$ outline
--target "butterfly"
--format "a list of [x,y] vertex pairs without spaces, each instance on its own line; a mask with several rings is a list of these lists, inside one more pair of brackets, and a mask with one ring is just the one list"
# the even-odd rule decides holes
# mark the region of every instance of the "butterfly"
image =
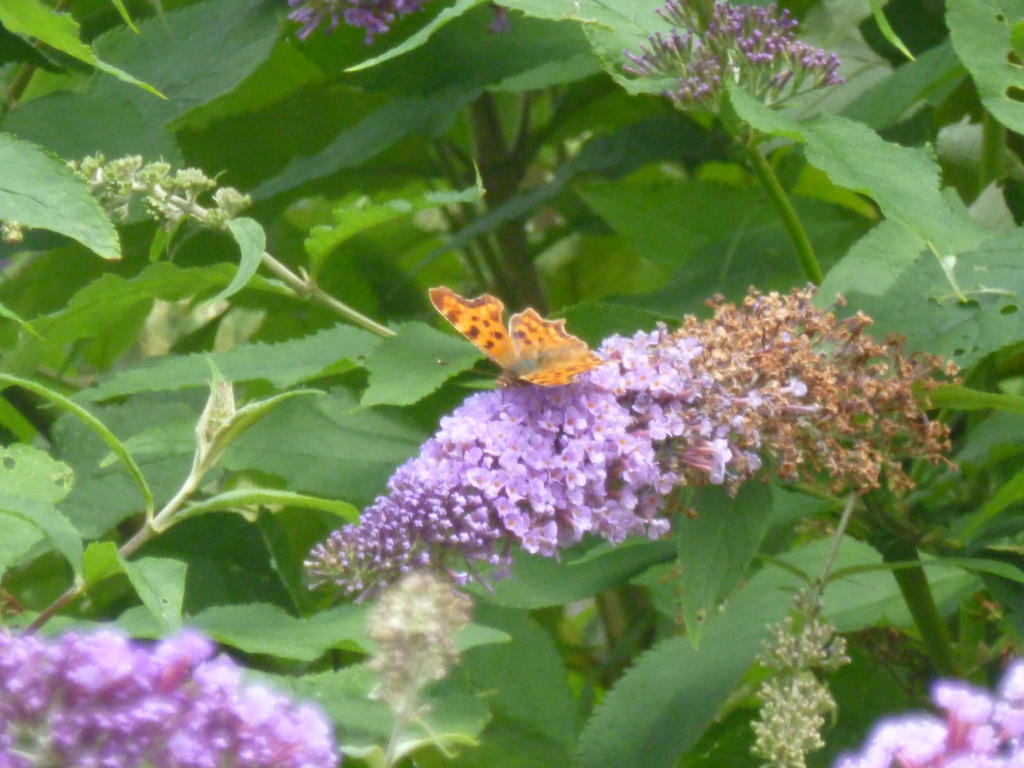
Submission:
[[503,323],[504,304],[495,297],[487,294],[468,300],[445,287],[435,287],[428,292],[435,308],[461,333],[503,369],[497,384],[504,386],[523,381],[542,386],[559,386],[572,382],[575,377],[604,363],[583,341],[564,330],[565,319],[546,320],[531,308],[512,315],[506,329]]

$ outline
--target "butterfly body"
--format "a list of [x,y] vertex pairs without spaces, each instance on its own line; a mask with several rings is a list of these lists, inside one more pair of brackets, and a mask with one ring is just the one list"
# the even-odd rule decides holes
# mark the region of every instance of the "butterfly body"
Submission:
[[542,386],[560,386],[571,382],[577,376],[602,364],[602,360],[596,356],[582,340],[564,331],[564,320],[547,320],[530,308],[511,316],[507,329],[503,323],[504,304],[496,297],[486,294],[474,299],[467,299],[444,287],[430,289],[430,298],[436,309],[461,333],[503,369],[497,383],[503,386],[522,381]]

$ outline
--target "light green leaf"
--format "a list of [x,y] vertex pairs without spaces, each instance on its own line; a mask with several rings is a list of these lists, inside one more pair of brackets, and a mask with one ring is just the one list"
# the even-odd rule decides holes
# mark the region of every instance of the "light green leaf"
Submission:
[[[155,88],[139,80],[120,69],[99,59],[91,47],[79,40],[79,26],[69,14],[57,12],[37,0],[18,0],[14,2],[0,2],[0,23],[10,32],[39,40],[68,55],[116,77],[125,82],[138,86],[157,96],[164,97]],[[132,26],[132,31],[138,31]]]
[[897,49],[907,58],[913,61],[915,58],[892,28],[889,23],[884,13],[882,5],[882,0],[870,0],[872,13],[875,21],[884,38]]
[[273,344],[255,343],[243,344],[223,353],[201,353],[155,359],[137,367],[120,370],[100,379],[97,384],[76,394],[76,400],[99,401],[138,392],[172,390],[207,385],[209,380],[207,359],[211,359],[229,381],[237,382],[267,379],[277,388],[286,388],[320,375],[362,364],[364,360],[381,341],[380,337],[361,329],[344,325],[337,325],[306,337],[293,339]]
[[[0,456],[0,487],[5,495],[35,503],[43,516],[60,515],[51,508],[66,497],[74,481],[73,471],[67,464],[54,460],[45,452],[24,444],[15,444],[2,449]],[[5,514],[0,511],[0,529],[3,533],[0,537],[0,575],[46,537],[44,530],[27,514]]]
[[164,632],[171,632],[181,627],[182,617],[181,613],[183,604],[187,564],[172,558],[147,557],[134,561],[122,559],[122,567],[139,598],[157,621]]
[[991,234],[970,217],[963,205],[940,192],[940,171],[932,152],[924,148],[908,148],[886,141],[865,125],[841,117],[826,115],[804,123],[799,123],[769,109],[739,89],[729,89],[730,100],[738,115],[760,131],[805,142],[808,161],[828,174],[833,183],[871,196],[887,217],[901,222],[931,242],[943,253],[954,253],[975,245]]
[[106,426],[78,404],[49,388],[32,381],[0,372],[0,381],[9,385],[17,385],[29,390],[69,412],[101,438],[104,442],[123,462],[142,493],[147,514],[152,513],[154,504],[153,495],[140,469],[134,459],[121,442]]
[[401,43],[379,55],[347,68],[345,72],[353,72],[370,68],[421,46],[428,41],[435,31],[475,6],[481,4],[485,0],[457,0],[455,4],[440,11],[431,21]]
[[251,522],[255,519],[255,511],[247,508],[261,506],[293,507],[322,510],[337,515],[347,522],[356,522],[359,517],[359,510],[347,502],[300,494],[291,491],[270,489],[240,489],[223,492],[212,497],[188,506],[175,515],[174,519],[176,523],[186,518],[215,511],[227,510],[236,512]]
[[[90,191],[86,182],[75,174],[63,161],[35,144],[20,140],[6,133],[0,133],[0,166],[6,170],[0,177],[0,220],[12,221],[27,227],[47,229],[73,238],[103,258],[120,260],[121,252],[116,230]],[[19,319],[8,311],[3,316]]]
[[248,653],[268,654],[282,658],[303,661],[313,661],[332,648],[362,649],[371,645],[364,628],[369,605],[348,604],[322,612],[309,619],[294,617],[276,605],[261,603],[244,605],[229,605],[207,608],[196,615],[190,623],[202,629],[217,641]]
[[83,561],[84,576],[87,587],[91,587],[116,574],[124,573],[123,561],[114,542],[110,541],[93,541],[88,544],[84,552]]
[[8,494],[6,491],[0,494],[0,523],[5,523],[8,516],[24,521],[38,528],[56,551],[60,553],[69,563],[77,578],[81,578],[83,574],[82,566],[83,548],[80,533],[54,505],[26,497]]
[[416,402],[433,392],[449,378],[472,367],[481,355],[477,348],[460,337],[443,333],[421,323],[408,323],[397,326],[398,334],[383,340],[369,356],[366,365],[369,375],[369,385],[363,394],[361,404],[365,407],[384,404],[407,405]]
[[934,407],[958,410],[992,410],[1003,413],[1024,414],[1024,398],[1018,395],[1004,394],[974,390],[957,384],[949,384],[922,392]]
[[1024,72],[1019,61],[1013,62],[1011,56],[1014,52],[1013,27],[1024,19],[1024,2],[1020,0],[949,0],[946,5],[946,18],[954,48],[974,80],[985,108],[1002,123],[1015,132],[1024,132]]
[[246,217],[238,217],[227,222],[227,227],[239,247],[241,256],[238,270],[230,283],[220,293],[208,300],[211,304],[232,296],[246,286],[259,267],[266,245],[266,237],[262,227],[256,220]]

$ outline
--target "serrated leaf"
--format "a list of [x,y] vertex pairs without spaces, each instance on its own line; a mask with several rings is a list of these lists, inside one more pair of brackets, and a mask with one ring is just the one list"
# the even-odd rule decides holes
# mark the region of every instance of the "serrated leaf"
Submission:
[[35,382],[0,372],[0,382],[21,386],[48,400],[62,409],[69,412],[96,434],[118,457],[123,462],[142,494],[147,513],[152,513],[154,504],[153,494],[137,463],[118,438],[101,422],[81,406],[49,388]]
[[949,0],[946,6],[946,18],[953,46],[974,80],[985,108],[1012,131],[1024,132],[1024,104],[1020,101],[1024,93],[1024,75],[1019,62],[1011,61],[1014,50],[1013,27],[1024,19],[1024,3],[1020,0]]
[[[79,24],[68,14],[60,13],[35,0],[20,0],[12,3],[0,3],[0,23],[11,32],[36,39],[68,55],[116,77],[123,81],[140,87],[157,96],[163,97],[155,88],[120,69],[100,59],[89,45],[79,40]],[[138,32],[132,25],[131,30]]]
[[315,377],[343,361],[359,365],[381,341],[380,337],[362,329],[344,325],[338,325],[308,336],[272,344],[257,343],[243,344],[223,353],[201,353],[155,359],[137,367],[120,370],[101,378],[95,386],[76,393],[76,400],[98,401],[144,391],[176,390],[188,387],[205,386],[209,379],[208,359],[213,361],[228,380],[236,383],[266,378],[277,388],[286,388]]
[[266,237],[262,227],[256,220],[246,217],[240,217],[227,221],[227,228],[238,245],[240,250],[240,261],[238,270],[228,285],[208,302],[213,303],[228,298],[244,288],[256,272],[259,266],[266,247]]
[[692,503],[697,512],[697,519],[681,519],[676,527],[676,543],[681,571],[680,582],[685,585],[681,596],[682,616],[690,639],[696,648],[700,642],[707,617],[745,575],[772,521],[770,490],[760,483],[746,483],[734,497],[721,488],[703,488]]
[[77,176],[64,162],[39,146],[0,132],[0,166],[6,170],[0,178],[0,220],[16,222],[27,227],[51,230],[72,238],[105,259],[121,259],[121,253],[117,232],[83,179]]
[[887,217],[901,222],[933,243],[943,253],[955,252],[975,245],[990,234],[972,219],[961,204],[944,196],[940,191],[940,171],[932,153],[923,147],[908,148],[886,141],[865,125],[842,117],[826,115],[806,122],[800,123],[766,107],[739,89],[729,89],[730,102],[739,116],[761,131],[805,142],[808,162],[826,172],[835,184],[866,194],[873,198]]
[[[695,649],[687,637],[675,637],[657,644],[653,649],[638,657],[602,700],[580,735],[575,765],[587,768],[668,768],[699,739],[749,667],[768,633],[770,624],[783,618],[791,604],[793,591],[803,584],[793,575],[773,568],[759,572],[707,626],[699,649]],[[616,725],[628,721],[628,730]]]
[[332,648],[364,649],[371,644],[364,627],[369,606],[351,604],[331,609],[307,619],[292,616],[279,606],[263,603],[244,605],[228,605],[209,608],[197,614],[190,623],[202,629],[217,641],[248,653],[258,653],[302,661],[313,661]]
[[269,505],[323,510],[336,515],[348,522],[356,522],[359,518],[359,510],[347,502],[300,494],[290,491],[270,489],[240,489],[223,492],[212,497],[185,507],[174,516],[175,522],[209,512],[226,510],[237,512],[251,522],[255,519],[255,514],[245,511],[246,507]]
[[414,403],[433,392],[449,378],[472,367],[481,355],[477,348],[460,337],[443,333],[422,323],[410,323],[397,326],[398,334],[382,341],[367,359],[366,366],[369,373],[369,384],[360,401],[364,407],[383,404],[406,405]]
[[170,632],[180,628],[182,621],[182,611],[187,567],[186,563],[170,558],[146,557],[138,560],[122,560],[122,567],[137,595],[156,620],[164,632]]

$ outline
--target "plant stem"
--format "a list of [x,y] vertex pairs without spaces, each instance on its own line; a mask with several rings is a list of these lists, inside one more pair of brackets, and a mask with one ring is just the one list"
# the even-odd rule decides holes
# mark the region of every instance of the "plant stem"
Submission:
[[263,252],[262,257],[262,263],[272,272],[279,277],[300,297],[307,298],[352,322],[363,327],[372,332],[384,337],[394,336],[395,332],[375,321],[336,299],[322,290],[311,277],[302,278],[267,252]]
[[815,285],[820,285],[823,279],[823,273],[806,232],[789,198],[768,161],[754,145],[748,145],[745,150],[753,172],[764,189],[781,220],[785,230],[795,251],[802,271],[807,279]]
[[[953,654],[950,636],[945,623],[939,613],[923,568],[918,566],[895,569],[893,574],[901,593],[919,631],[928,654],[937,671],[945,676],[959,676],[959,670]],[[904,540],[891,538],[882,552],[885,562],[918,561],[919,557],[914,545]]]

